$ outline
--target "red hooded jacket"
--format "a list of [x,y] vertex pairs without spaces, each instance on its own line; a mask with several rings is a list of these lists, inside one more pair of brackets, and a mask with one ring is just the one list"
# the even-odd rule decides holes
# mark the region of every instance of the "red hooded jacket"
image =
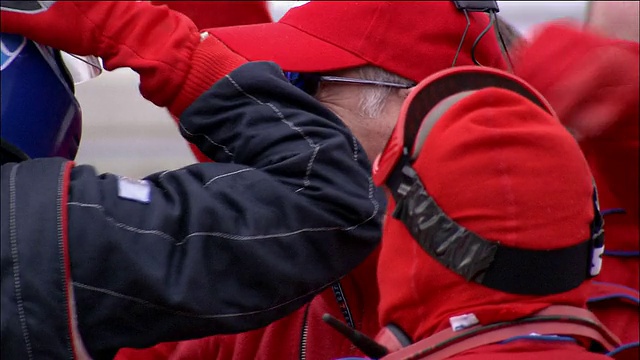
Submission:
[[[406,101],[391,139],[374,167],[376,184],[388,184],[391,194],[385,223],[378,269],[381,324],[394,324],[416,343],[448,328],[453,328],[449,340],[459,335],[461,330],[524,319],[555,305],[585,308],[590,284],[587,265],[592,259],[592,253],[582,253],[575,258],[566,254],[578,244],[591,244],[598,231],[592,176],[587,163],[577,143],[546,106],[540,106],[512,91],[492,86],[437,102],[436,95],[447,91],[429,84],[443,84],[439,74],[420,83]],[[539,331],[533,322],[523,335],[490,342],[447,357],[453,359],[483,360],[498,359],[605,359],[606,355],[589,352],[580,337],[561,332],[560,327]],[[400,154],[403,144],[409,148],[408,163],[415,172],[415,177],[405,175],[402,185],[395,184],[396,175],[386,176]],[[415,355],[410,359],[421,359],[419,349],[408,348],[399,352],[396,356]],[[560,249],[564,260],[550,261],[554,251]],[[413,144],[405,142],[413,128],[418,139]],[[425,104],[437,104],[438,110],[424,111]],[[579,271],[575,276],[561,266],[571,266]],[[489,70],[484,74],[470,73],[480,79],[487,78]],[[565,283],[572,275],[577,277],[575,282]],[[532,260],[534,253],[545,257]],[[440,107],[451,101],[449,109]],[[422,125],[416,129],[418,119]]]
[[[588,179],[587,163],[598,186],[602,211],[606,218],[606,250],[602,271],[596,281],[588,281],[571,291],[543,297],[516,296],[498,292],[464,281],[426,255],[416,241],[402,242],[411,237],[404,226],[391,217],[387,218],[378,274],[381,291],[381,321],[398,325],[414,340],[420,340],[448,327],[451,316],[473,313],[481,325],[525,317],[554,303],[589,308],[623,340],[623,349],[638,342],[638,95],[638,44],[602,38],[567,25],[551,24],[544,28],[532,42],[519,50],[515,69],[547,97],[563,124],[578,140],[586,161],[572,161],[547,168],[536,176],[546,163],[581,157],[565,133],[564,146],[549,137],[551,127],[541,134],[531,125],[517,141],[518,129],[536,117],[525,116],[525,107],[497,93],[486,97],[470,96],[454,106],[432,129],[414,166],[432,197],[451,218],[482,236],[508,244],[538,248],[562,246],[587,237],[586,230],[589,219],[587,198],[588,183],[580,180]],[[545,338],[536,336],[467,350],[449,358],[466,360],[523,359],[600,359],[606,356],[588,352],[574,340],[566,338]],[[520,153],[520,161],[527,164],[529,176],[514,170],[519,167],[512,157]],[[509,131],[498,137],[497,124],[510,119],[519,121],[506,124]],[[638,352],[615,353],[616,358],[635,359]],[[537,155],[526,161],[526,149],[529,144]],[[456,144],[466,149],[463,158],[454,150]],[[511,144],[515,149],[501,153],[500,144],[507,149]],[[483,132],[492,141],[482,142]],[[464,127],[465,119],[476,125]],[[482,123],[485,115],[491,122]],[[498,158],[497,166],[490,165]],[[528,228],[527,223],[538,224]],[[581,218],[582,224],[574,223]]]
[[599,190],[601,206],[605,221],[605,234],[606,242],[602,272],[593,283],[589,303],[590,308],[624,343],[639,342],[639,327],[638,290],[640,279],[639,174],[639,154],[640,150],[639,119],[640,96],[639,81],[639,44],[635,42],[611,39],[580,30],[576,24],[558,23],[541,28],[531,43],[519,50],[515,65],[515,73],[530,83],[545,96],[557,112],[560,119],[576,136],[589,164]]

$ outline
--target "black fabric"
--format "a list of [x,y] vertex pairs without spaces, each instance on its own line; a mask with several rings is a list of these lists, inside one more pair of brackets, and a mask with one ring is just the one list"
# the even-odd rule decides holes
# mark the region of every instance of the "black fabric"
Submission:
[[389,174],[385,184],[390,190],[390,193],[396,203],[398,203],[406,194],[413,182],[416,175],[415,172],[411,166],[411,161],[407,153],[407,149],[405,146],[403,153],[398,160],[398,162]]
[[118,197],[118,177],[108,174],[97,177],[93,168],[78,166],[72,172],[69,214],[70,220],[92,226],[71,226],[72,264],[80,330],[91,351],[127,346],[144,347],[160,342],[247,331],[267,325],[297,309],[326,287],[346,274],[367,257],[380,241],[382,210],[370,178],[370,163],[348,129],[333,113],[289,83],[275,63],[248,63],[219,81],[184,112],[180,120],[181,133],[216,163],[202,163],[145,178],[151,185],[150,202],[146,204]]
[[475,282],[487,287],[509,293],[523,295],[545,295],[565,292],[577,287],[589,277],[593,248],[603,245],[603,233],[598,231],[596,236],[571,247],[549,250],[528,250],[501,245],[495,241],[487,240],[458,224],[447,216],[428,193],[416,174],[406,165],[403,174],[412,183],[404,195],[400,194],[393,216],[403,222],[413,237],[428,254],[444,266],[468,280]]
[[[98,175],[94,168],[85,165],[72,168],[69,189],[69,248],[79,330],[90,355],[96,360],[122,347],[147,347],[162,342],[196,338],[218,334],[242,332],[262,327],[292,312],[361,263],[379,245],[382,222],[384,194],[373,186],[370,173],[371,166],[361,147],[340,119],[314,99],[288,83],[279,67],[272,63],[259,62],[244,65],[222,79],[186,109],[180,120],[181,132],[205,154],[217,162],[195,164],[181,169],[149,175],[146,184],[109,174]],[[53,202],[56,195],[33,188],[30,197],[22,199],[25,205]],[[118,195],[124,184],[149,190],[149,198],[131,199]],[[42,277],[42,299],[35,298],[31,306],[35,308],[49,296],[60,296],[47,290],[47,277]],[[39,246],[40,238],[29,238],[24,242],[33,252],[50,250]],[[44,216],[38,207],[32,207],[30,221]],[[44,320],[39,326],[53,331]],[[3,198],[8,190],[3,184]]]
[[9,142],[0,137],[0,166],[6,163],[15,162],[20,162],[28,159],[29,157],[21,150]]
[[64,270],[62,222],[61,212],[64,206],[61,196],[64,184],[63,175],[66,159],[29,160],[19,163],[7,163],[1,167],[0,223],[1,227],[1,281],[0,332],[2,340],[0,345],[1,359],[73,359],[71,347],[68,310],[67,283]]
[[0,6],[3,10],[19,12],[24,13],[35,13],[40,12],[46,9],[52,5],[43,3],[53,3],[56,1],[50,1],[46,2],[40,1],[6,1],[2,0],[4,1],[0,1]]
[[481,284],[485,286],[510,293],[528,295],[545,295],[565,292],[577,287],[583,282],[589,278],[588,273],[591,257],[591,240],[586,240],[578,244],[570,247],[551,250],[526,250],[503,246],[498,246],[492,263]]
[[[495,259],[498,243],[484,240],[479,236],[461,226],[447,216],[429,195],[414,172],[410,187],[406,194],[400,198],[396,206],[393,216],[403,222],[413,237],[428,254],[450,270],[462,276],[465,280],[481,283]],[[511,269],[499,269],[505,271]]]
[[494,11],[498,13],[499,9],[497,1],[453,1],[453,2],[458,10],[464,10],[472,12],[483,12]]

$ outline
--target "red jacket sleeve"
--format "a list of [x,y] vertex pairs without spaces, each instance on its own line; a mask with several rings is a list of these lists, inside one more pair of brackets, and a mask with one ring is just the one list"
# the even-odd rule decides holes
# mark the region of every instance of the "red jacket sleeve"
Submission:
[[598,187],[602,209],[623,208],[627,213],[623,216],[606,217],[607,247],[611,250],[638,250],[638,206],[640,137],[639,132],[640,103],[639,72],[639,43],[608,38],[562,23],[553,23],[541,29],[531,43],[518,51],[514,72],[535,87],[547,98],[558,114],[560,120],[576,137],[590,165]]
[[[199,29],[205,29],[219,27],[242,25],[247,25],[259,23],[267,23],[272,21],[266,1],[161,1],[151,1],[155,5],[164,5],[189,17]],[[189,143],[190,148],[196,159],[201,162],[212,161],[207,157],[194,145]],[[174,121],[178,122],[177,117],[173,116]]]
[[204,40],[193,22],[181,13],[146,2],[128,1],[59,1],[34,12],[12,9],[10,4],[2,6],[1,32],[17,33],[42,44],[61,50],[80,55],[93,55],[101,57],[107,71],[122,67],[130,67],[140,75],[140,91],[145,98],[162,107],[168,107],[172,114],[178,115],[191,103],[220,78],[247,61],[230,50],[218,40],[210,36]]
[[151,1],[155,5],[166,5],[171,9],[182,13],[187,16],[194,22],[198,29],[243,25],[272,22],[266,1]]
[[161,343],[153,347],[144,349],[124,348],[118,351],[113,360],[137,359],[138,360],[167,360],[183,342],[168,342],[166,343]]
[[616,123],[626,120],[631,115],[637,115],[639,98],[638,91],[638,43],[606,38],[580,29],[568,23],[552,23],[541,29],[536,37],[530,43],[519,49],[515,63],[515,72],[543,93],[557,112],[561,120],[576,136],[579,140],[597,137],[610,132]]

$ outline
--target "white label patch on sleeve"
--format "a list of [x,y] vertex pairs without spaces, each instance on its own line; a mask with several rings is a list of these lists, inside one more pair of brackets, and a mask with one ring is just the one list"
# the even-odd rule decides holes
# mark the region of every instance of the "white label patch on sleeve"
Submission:
[[121,198],[127,199],[135,201],[142,203],[149,203],[151,194],[151,186],[149,182],[145,180],[138,180],[125,177],[122,176],[118,178],[118,196]]
[[449,320],[451,327],[453,331],[458,331],[463,330],[475,325],[479,324],[479,321],[473,312],[469,314],[466,314],[458,316],[450,317]]

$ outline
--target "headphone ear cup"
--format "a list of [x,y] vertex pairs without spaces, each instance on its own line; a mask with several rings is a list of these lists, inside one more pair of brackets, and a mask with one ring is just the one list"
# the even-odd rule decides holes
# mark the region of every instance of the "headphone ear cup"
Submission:
[[414,343],[411,338],[398,326],[394,324],[389,324],[382,328],[376,337],[375,341],[381,345],[387,348],[390,353],[397,351]]
[[[530,85],[520,78],[501,70],[472,66],[461,66],[437,72],[420,82],[405,101],[401,110],[397,126],[403,126],[402,137],[402,144],[410,152],[415,149],[416,141],[421,126],[429,114],[441,103],[445,104],[447,99],[451,102],[456,102],[457,96],[465,97],[459,93],[469,94],[470,91],[480,90],[491,87],[505,89],[516,93],[526,98],[548,113],[557,118],[556,114],[543,96]],[[436,119],[441,116],[431,116]]]
[[429,111],[422,121],[417,133],[413,149],[411,152],[411,160],[416,160],[427,137],[430,131],[440,118],[451,108],[456,104],[463,99],[476,92],[475,90],[469,90],[452,95],[441,101]]

